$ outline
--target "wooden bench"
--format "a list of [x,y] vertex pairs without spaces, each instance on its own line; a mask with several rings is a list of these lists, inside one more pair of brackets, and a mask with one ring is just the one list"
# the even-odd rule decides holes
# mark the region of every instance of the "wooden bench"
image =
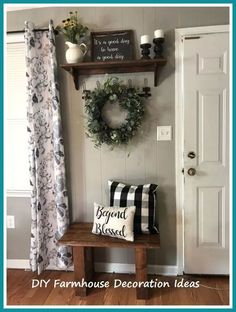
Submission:
[[[92,234],[92,223],[75,223],[71,225],[67,231],[59,241],[59,244],[70,246],[73,248],[74,276],[75,281],[80,281],[83,279],[86,281],[92,281],[94,269],[93,262],[93,247],[100,247],[131,248],[135,248],[135,259],[136,277],[136,281],[147,281],[147,249],[152,248],[160,248],[160,237],[156,234],[144,235],[146,234],[136,235],[134,242],[130,242],[120,239],[104,236]],[[141,287],[136,289],[137,299],[148,299],[148,288]],[[75,293],[77,295],[82,297],[87,296],[87,291],[86,287],[77,287]]]

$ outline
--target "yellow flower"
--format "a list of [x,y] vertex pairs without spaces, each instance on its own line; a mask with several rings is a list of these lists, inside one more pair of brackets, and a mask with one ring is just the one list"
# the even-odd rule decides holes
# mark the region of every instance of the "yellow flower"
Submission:
[[72,21],[68,24],[71,24],[69,25],[73,27],[76,26],[76,23],[73,21]]
[[78,38],[78,37],[82,36],[86,33],[88,28],[83,26],[79,21],[78,12],[76,11],[72,12],[72,11],[68,14],[69,16],[62,20],[62,22],[59,26],[58,24],[58,29],[60,29],[60,31],[65,37],[73,42],[77,42]]

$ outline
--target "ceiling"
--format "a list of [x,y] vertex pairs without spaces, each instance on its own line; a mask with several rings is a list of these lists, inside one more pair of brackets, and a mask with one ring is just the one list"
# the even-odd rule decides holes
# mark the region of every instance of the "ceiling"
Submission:
[[46,7],[46,5],[42,6],[44,5],[32,5],[32,4],[29,6],[17,6],[17,5],[15,6],[11,4],[12,5],[7,5],[6,3],[5,8],[7,12],[14,11],[22,10],[31,9],[37,8]]

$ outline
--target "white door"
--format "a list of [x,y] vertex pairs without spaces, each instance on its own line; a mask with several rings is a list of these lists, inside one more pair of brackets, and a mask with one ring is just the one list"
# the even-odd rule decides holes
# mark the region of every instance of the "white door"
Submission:
[[184,272],[199,274],[229,274],[229,268],[229,33],[216,33],[202,34],[186,37],[183,41],[183,82],[184,88],[183,92],[184,104],[184,176],[185,180],[184,187]]

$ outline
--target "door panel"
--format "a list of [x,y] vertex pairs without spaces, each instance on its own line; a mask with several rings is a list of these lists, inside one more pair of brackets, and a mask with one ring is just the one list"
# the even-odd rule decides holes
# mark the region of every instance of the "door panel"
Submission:
[[[210,163],[217,163],[218,165],[223,164],[223,160],[225,160],[225,136],[226,134],[224,130],[226,126],[225,123],[226,93],[226,89],[221,91],[217,90],[211,90],[203,92],[199,92],[198,99],[197,113],[198,125],[198,144],[199,158],[198,165],[206,163],[207,166]],[[209,121],[211,122],[209,126]]]
[[[184,195],[184,269],[185,273],[207,274],[229,274],[229,268],[229,142],[229,52],[228,33],[216,33],[212,34],[201,34],[197,40],[183,40],[184,53],[183,58],[184,106],[184,172],[185,176]],[[187,157],[190,150],[196,154],[195,158]],[[196,173],[192,171],[187,172],[191,168],[195,169]]]
[[216,56],[209,56],[197,55],[198,67],[198,74],[227,74],[227,54],[228,53],[224,52],[220,55]]
[[[199,187],[198,190],[197,214],[198,216],[198,246],[215,247],[224,247],[225,245],[224,235],[225,229],[224,214],[225,210],[224,203],[224,188],[220,187]],[[211,220],[211,222],[208,221]]]

